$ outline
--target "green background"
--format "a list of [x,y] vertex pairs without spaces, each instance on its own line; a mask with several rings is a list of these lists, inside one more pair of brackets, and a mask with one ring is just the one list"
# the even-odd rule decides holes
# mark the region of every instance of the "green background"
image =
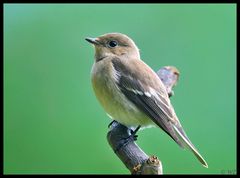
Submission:
[[108,144],[106,137],[108,130],[109,119],[96,99],[91,86],[90,73],[93,62],[94,51],[92,46],[83,39],[87,37],[95,37],[110,32],[120,32],[126,34],[132,38],[140,49],[142,59],[155,70],[165,65],[174,65],[180,70],[181,74],[178,85],[174,88],[175,94],[171,99],[177,114],[187,134],[208,163],[209,169],[203,168],[190,151],[184,151],[161,130],[156,128],[140,131],[137,143],[149,155],[157,155],[163,163],[164,174],[227,174],[236,173],[236,4],[203,4],[199,5],[187,4],[97,4],[93,5],[87,4],[4,4],[4,174],[48,173],[101,174],[129,174],[127,169],[113,152]]

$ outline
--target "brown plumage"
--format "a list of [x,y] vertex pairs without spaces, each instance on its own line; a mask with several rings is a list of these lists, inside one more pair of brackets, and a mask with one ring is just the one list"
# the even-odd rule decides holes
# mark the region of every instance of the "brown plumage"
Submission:
[[[184,148],[189,148],[206,168],[208,165],[191,142],[184,131],[178,119],[169,99],[167,89],[154,71],[140,59],[139,51],[133,40],[124,34],[116,33],[109,33],[96,38],[87,38],[86,40],[95,45],[95,62],[92,68],[91,76],[93,88],[97,98],[107,113],[115,120],[126,126],[136,126],[141,125],[141,127],[146,127],[150,125],[156,125],[163,129],[178,145]],[[179,73],[176,69],[176,75]]]

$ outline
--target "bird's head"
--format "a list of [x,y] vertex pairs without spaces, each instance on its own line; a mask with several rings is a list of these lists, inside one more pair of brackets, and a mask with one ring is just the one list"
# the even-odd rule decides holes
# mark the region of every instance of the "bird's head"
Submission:
[[133,58],[140,59],[139,49],[138,49],[133,40],[126,35],[119,33],[108,33],[106,34],[105,34],[96,38],[86,38],[86,40],[94,45],[95,49],[95,58],[96,62],[101,60],[107,57],[113,56],[114,57],[118,57],[125,56],[129,58]]

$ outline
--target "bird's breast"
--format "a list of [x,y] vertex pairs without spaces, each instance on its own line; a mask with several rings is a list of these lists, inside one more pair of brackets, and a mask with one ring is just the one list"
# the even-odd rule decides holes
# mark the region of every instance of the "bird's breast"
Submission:
[[93,89],[98,100],[103,107],[106,112],[115,120],[116,120],[122,124],[128,126],[134,126],[141,125],[143,126],[148,125],[152,123],[149,118],[142,113],[132,102],[127,99],[117,86],[116,82],[117,78],[115,71],[110,60],[108,63],[104,63],[100,61],[97,65],[95,64],[93,65],[91,74],[92,78],[91,77]]

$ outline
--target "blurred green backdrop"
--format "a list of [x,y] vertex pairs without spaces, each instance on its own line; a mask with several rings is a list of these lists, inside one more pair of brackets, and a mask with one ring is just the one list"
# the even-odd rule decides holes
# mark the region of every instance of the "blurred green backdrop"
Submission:
[[107,126],[110,121],[94,96],[90,80],[90,72],[93,61],[94,51],[91,45],[84,40],[85,37],[95,37],[110,32],[120,32],[129,35],[136,43],[140,49],[142,59],[155,70],[165,65],[174,65],[180,70],[181,74],[178,85],[175,89],[175,96],[171,99],[177,114],[189,137],[209,164],[208,170],[201,166],[191,152],[180,149],[161,129],[147,129],[138,133],[139,137],[137,142],[148,155],[156,155],[162,160],[164,174],[227,174],[236,172],[236,4],[203,4],[199,5],[185,4],[97,4],[93,5],[87,4],[4,4],[4,174],[39,173],[109,174],[129,174],[127,169],[112,151],[106,140]]

